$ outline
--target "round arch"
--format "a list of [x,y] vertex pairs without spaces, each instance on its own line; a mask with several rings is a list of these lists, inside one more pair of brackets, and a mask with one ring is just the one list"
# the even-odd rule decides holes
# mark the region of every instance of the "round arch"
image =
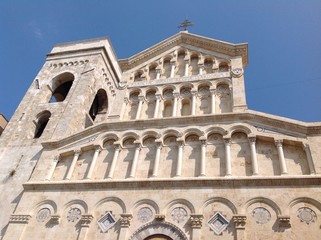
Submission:
[[187,240],[188,238],[187,237],[182,230],[173,224],[172,224],[168,222],[151,222],[144,225],[135,231],[129,239],[130,240],[140,240],[142,239],[147,240],[151,240],[157,236],[161,236],[164,240],[174,240],[178,239],[183,240]]

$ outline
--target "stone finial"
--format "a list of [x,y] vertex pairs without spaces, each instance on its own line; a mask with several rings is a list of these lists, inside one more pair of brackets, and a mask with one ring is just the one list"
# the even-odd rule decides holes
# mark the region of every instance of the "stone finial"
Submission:
[[202,214],[192,214],[190,215],[191,227],[194,228],[200,228],[202,227],[202,223],[203,219],[204,218]]

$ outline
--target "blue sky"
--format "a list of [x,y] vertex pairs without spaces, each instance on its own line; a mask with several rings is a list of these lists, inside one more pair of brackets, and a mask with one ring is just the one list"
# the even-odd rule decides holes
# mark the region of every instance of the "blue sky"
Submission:
[[29,86],[43,65],[47,54],[52,48],[53,44],[100,37],[109,36],[118,58],[127,58],[165,39],[178,32],[177,25],[187,17],[195,24],[188,32],[233,43],[249,42],[249,64],[245,71],[245,76],[248,108],[255,110],[299,120],[312,122],[321,120],[321,0],[272,0],[268,1],[258,0],[233,1],[199,0],[195,1],[171,0],[154,1],[142,0],[105,1],[93,0],[89,1],[81,0],[28,0],[0,0],[0,69],[1,73],[0,104],[0,112],[10,119]]

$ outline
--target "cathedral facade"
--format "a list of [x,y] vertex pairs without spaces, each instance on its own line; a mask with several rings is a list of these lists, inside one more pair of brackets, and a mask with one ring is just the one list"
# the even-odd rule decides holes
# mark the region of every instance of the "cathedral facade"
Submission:
[[34,80],[0,138],[1,184],[1,213],[0,227],[2,239],[98,239],[127,240],[288,239],[321,239],[321,123],[307,123],[254,111],[247,108],[244,83],[244,69],[248,63],[248,47],[246,43],[234,44],[208,38],[182,31],[159,43],[127,59],[117,59],[109,40],[104,38],[56,45],[48,55],[42,68]]

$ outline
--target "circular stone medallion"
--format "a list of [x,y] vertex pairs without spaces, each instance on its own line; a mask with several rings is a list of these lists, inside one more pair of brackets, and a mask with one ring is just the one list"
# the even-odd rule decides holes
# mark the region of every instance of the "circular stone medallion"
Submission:
[[42,209],[38,211],[36,218],[37,221],[40,222],[44,222],[45,220],[49,218],[50,214],[51,214],[50,209],[46,208],[42,208]]
[[315,222],[315,221],[317,217],[316,218],[316,213],[311,209],[306,207],[302,207],[297,210],[297,217],[302,221],[300,222],[305,222],[306,224],[310,224],[311,222]]
[[153,213],[151,209],[147,207],[145,207],[141,208],[138,212],[138,218],[140,222],[144,223],[150,221],[153,215]]
[[268,222],[271,218],[271,216],[270,212],[266,209],[262,207],[257,207],[259,208],[255,208],[252,212],[252,215],[254,218],[257,224],[264,224]]
[[67,218],[69,222],[73,222],[79,219],[80,219],[81,215],[81,210],[77,208],[71,208],[68,212]]
[[186,220],[188,216],[187,211],[182,207],[177,207],[172,210],[171,214],[173,221],[177,222],[178,223],[179,223]]

